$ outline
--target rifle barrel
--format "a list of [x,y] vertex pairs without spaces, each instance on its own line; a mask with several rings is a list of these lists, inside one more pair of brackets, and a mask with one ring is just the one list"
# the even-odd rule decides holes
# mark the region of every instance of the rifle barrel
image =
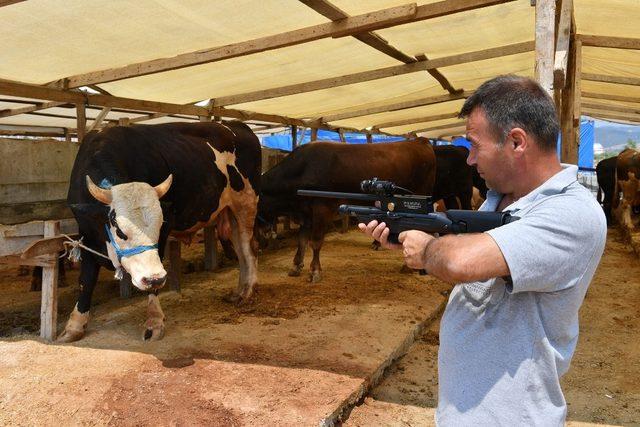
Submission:
[[297,195],[301,196],[314,197],[318,197],[340,199],[358,200],[365,201],[376,201],[380,199],[380,197],[374,195],[354,193],[336,192],[331,192],[311,190],[297,190]]

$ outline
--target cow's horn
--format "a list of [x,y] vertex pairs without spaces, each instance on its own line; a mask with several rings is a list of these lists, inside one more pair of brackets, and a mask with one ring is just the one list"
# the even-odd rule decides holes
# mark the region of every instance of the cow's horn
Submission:
[[94,183],[89,176],[90,175],[86,175],[86,181],[87,187],[92,196],[99,201],[107,205],[110,205],[112,201],[112,194],[111,190],[101,188],[94,184]]
[[159,199],[163,197],[166,194],[170,187],[172,183],[172,174],[170,174],[162,183],[154,187]]

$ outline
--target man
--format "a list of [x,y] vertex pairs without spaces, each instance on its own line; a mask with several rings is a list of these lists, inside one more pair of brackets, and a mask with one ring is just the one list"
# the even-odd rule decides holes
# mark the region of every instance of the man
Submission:
[[577,166],[561,165],[556,157],[556,143],[559,127],[553,101],[535,81],[517,76],[501,76],[486,82],[464,103],[460,116],[467,118],[466,131],[472,145],[467,162],[478,170],[491,190],[480,211],[509,211],[521,219],[485,233],[436,237],[414,230],[399,235],[400,246],[387,242],[389,232],[384,223],[359,224],[360,228],[388,248],[402,249],[408,267],[426,269],[431,275],[456,285],[451,294],[440,326],[439,375],[439,399],[435,422],[440,426],[518,425],[562,426],[568,410],[558,380],[568,369],[578,339],[578,311],[603,252],[606,238],[606,220],[594,197],[576,181]]

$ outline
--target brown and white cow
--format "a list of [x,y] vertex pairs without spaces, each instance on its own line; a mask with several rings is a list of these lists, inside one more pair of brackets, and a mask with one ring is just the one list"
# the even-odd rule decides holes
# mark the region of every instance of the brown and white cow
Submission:
[[[640,206],[640,152],[634,149],[628,148],[619,153],[617,157],[616,164],[616,169],[615,188],[613,200],[613,209],[621,208],[621,221],[631,226],[632,225],[631,216],[631,211],[636,207]],[[620,199],[620,193],[622,193],[622,197]]]
[[91,298],[101,266],[128,272],[134,285],[141,290],[149,292],[148,318],[143,336],[145,340],[161,339],[164,333],[164,316],[158,298],[158,291],[164,284],[167,274],[161,262],[167,237],[171,234],[188,242],[198,230],[208,224],[217,223],[220,236],[231,238],[239,260],[240,274],[238,287],[231,298],[239,303],[250,297],[257,282],[257,263],[253,233],[257,207],[261,165],[260,143],[248,126],[238,122],[219,123],[174,123],[110,128],[98,133],[90,133],[82,143],[73,167],[67,200],[77,220],[85,246],[108,257],[104,258],[83,249],[79,280],[80,290],[78,301],[59,340],[63,342],[76,341],[83,336],[88,323]]
[[314,282],[321,280],[320,252],[327,227],[336,214],[339,204],[347,201],[322,198],[303,197],[295,195],[298,189],[359,193],[361,180],[376,178],[392,181],[419,194],[431,196],[435,179],[435,155],[431,145],[424,137],[416,140],[381,144],[350,145],[330,142],[315,142],[297,148],[289,155],[262,175],[262,189],[259,205],[259,216],[264,224],[271,224],[278,215],[289,215],[300,223],[298,247],[289,276],[299,276],[302,271],[305,252],[310,239],[313,252],[309,281]]

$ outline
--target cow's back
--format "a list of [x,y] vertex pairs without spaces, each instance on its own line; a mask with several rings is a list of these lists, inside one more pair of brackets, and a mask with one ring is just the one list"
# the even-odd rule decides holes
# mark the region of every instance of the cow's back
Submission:
[[145,182],[153,186],[160,184],[169,174],[173,174],[173,185],[163,199],[163,214],[172,220],[172,228],[179,230],[187,229],[197,222],[207,221],[210,214],[218,208],[220,196],[227,182],[227,177],[216,166],[216,152],[221,156],[236,152],[236,167],[251,183],[258,192],[260,177],[260,143],[247,126],[238,122],[230,122],[225,125],[211,122],[204,123],[170,123],[158,125],[137,125],[126,127],[115,127],[88,134],[80,148],[72,171],[68,201],[77,218],[85,217],[89,210],[94,217],[98,203],[87,191],[84,175],[89,175],[96,184],[107,187],[128,182]]
[[464,147],[448,145],[434,147],[436,159],[436,176],[434,190],[434,199],[436,200],[456,195],[464,192],[471,194],[473,183],[473,168],[466,163],[469,151]]
[[360,192],[360,184],[362,180],[376,177],[382,180],[392,180],[398,185],[411,189],[417,194],[431,194],[435,178],[435,157],[432,146],[425,139],[381,144],[343,144],[328,142],[315,142],[296,148],[292,153],[262,176],[262,192],[269,194],[285,194],[294,195],[299,188],[328,191]]

